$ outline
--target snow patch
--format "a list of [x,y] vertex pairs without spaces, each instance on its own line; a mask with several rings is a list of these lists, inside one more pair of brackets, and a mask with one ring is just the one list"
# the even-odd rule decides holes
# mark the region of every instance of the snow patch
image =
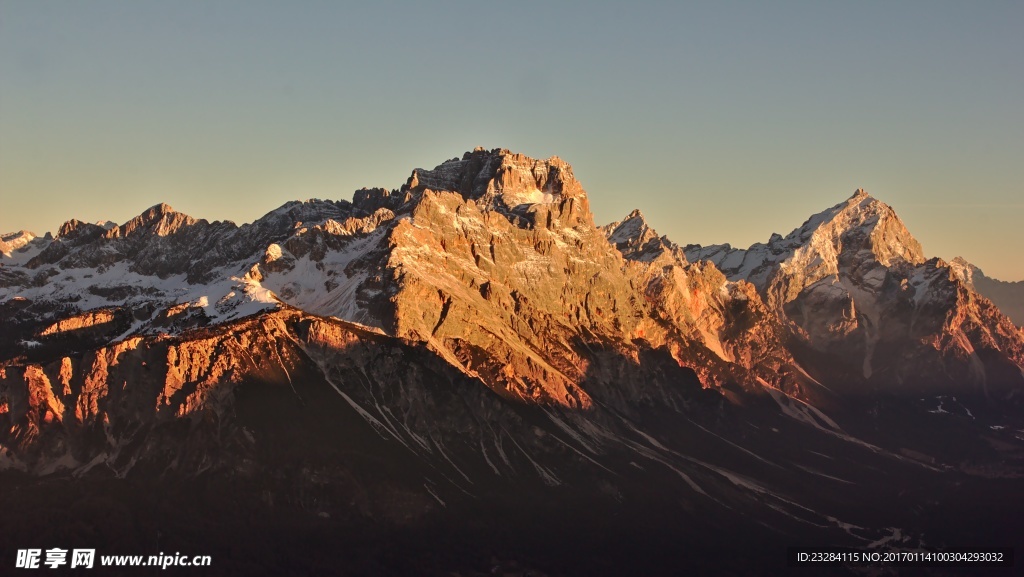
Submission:
[[424,483],[423,486],[426,490],[438,503],[444,507],[446,507],[445,503],[430,486],[426,483]]
[[[818,409],[798,399],[792,397],[777,389],[773,388],[762,379],[758,378],[786,416],[810,425],[821,430],[833,432],[842,430],[838,424]],[[821,423],[825,424],[829,428],[823,427]]]

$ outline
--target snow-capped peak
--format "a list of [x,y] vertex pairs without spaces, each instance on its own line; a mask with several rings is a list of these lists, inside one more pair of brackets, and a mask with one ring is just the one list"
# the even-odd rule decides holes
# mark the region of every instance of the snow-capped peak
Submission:
[[957,255],[948,265],[953,275],[959,280],[969,286],[973,286],[973,280],[975,273],[981,274],[980,270],[965,259]]
[[908,231],[902,221],[890,206],[872,197],[863,189],[859,189],[848,200],[812,217],[780,242],[788,248],[798,245],[814,245],[818,254],[855,250],[868,250],[885,266],[898,259],[917,264],[926,261],[920,244]]
[[686,256],[690,261],[707,260],[714,262],[731,280],[746,279],[763,288],[771,266],[789,261],[789,266],[801,266],[816,263],[834,274],[837,269],[840,254],[854,255],[865,251],[881,264],[888,266],[898,261],[919,265],[926,260],[920,244],[908,231],[902,221],[890,206],[876,199],[861,188],[846,200],[812,216],[786,236],[773,235],[767,243],[758,243],[747,249],[735,249],[728,245],[686,246]]
[[36,235],[28,231],[22,230],[17,232],[0,235],[0,253],[8,255],[12,252],[27,245],[31,241],[36,238]]

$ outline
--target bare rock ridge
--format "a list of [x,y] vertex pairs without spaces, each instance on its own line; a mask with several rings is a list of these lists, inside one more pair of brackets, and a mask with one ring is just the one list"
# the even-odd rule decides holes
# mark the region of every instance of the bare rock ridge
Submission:
[[[312,514],[351,515],[385,524],[433,515],[455,503],[497,494],[518,504],[566,487],[613,508],[649,494],[670,495],[685,516],[744,526],[748,516],[788,536],[821,526],[840,542],[869,543],[892,537],[889,527],[905,527],[901,539],[918,539],[913,519],[894,519],[895,485],[871,471],[890,470],[913,486],[936,482],[942,471],[1006,476],[1024,472],[1006,464],[1005,451],[1020,451],[1012,431],[1024,429],[1024,335],[985,294],[983,275],[965,263],[928,259],[892,208],[862,192],[812,217],[792,232],[749,247],[678,245],[652,229],[638,210],[609,226],[595,226],[586,192],[561,159],[537,160],[501,149],[478,149],[429,169],[416,169],[399,189],[360,189],[351,200],[290,202],[249,224],[207,222],[158,204],[120,226],[67,221],[53,238],[17,233],[0,237],[0,472],[145,479],[218,475],[251,484],[253,497],[298,502]],[[907,422],[919,423],[920,436],[907,434]],[[879,502],[861,511],[850,503]]]
[[35,235],[27,231],[23,230],[22,231],[0,235],[0,254],[9,255],[14,251],[22,248],[34,239]]
[[990,300],[1019,327],[1024,327],[1024,281],[1010,282],[994,279],[985,275],[983,271],[960,257],[956,257],[949,265],[955,274],[960,279],[970,288]]
[[[767,244],[756,244],[745,250],[726,245],[685,247],[689,259],[714,263],[732,280],[749,279],[801,347],[843,359],[852,379],[857,371],[865,381],[886,387],[901,387],[927,373],[935,386],[957,387],[967,383],[988,391],[990,376],[1007,369],[986,366],[983,357],[1004,355],[1010,363],[1020,366],[1021,336],[989,300],[974,291],[957,272],[939,259],[926,260],[919,243],[912,237],[892,208],[859,190],[850,199],[816,215],[785,237],[775,235]],[[881,371],[885,377],[872,378]]]
[[[682,248],[649,228],[638,210],[619,223],[595,227],[586,194],[567,163],[555,157],[544,162],[507,151],[478,149],[429,170],[416,169],[400,190],[362,189],[352,201],[291,202],[248,225],[197,220],[161,203],[121,226],[106,227],[69,220],[52,240],[7,235],[23,254],[4,265],[1,299],[21,298],[21,317],[54,327],[62,314],[109,308],[120,310],[115,339],[216,324],[287,304],[312,314],[338,317],[422,343],[498,392],[522,399],[586,407],[589,396],[579,388],[586,362],[581,353],[593,341],[627,350],[640,346],[666,349],[681,364],[698,372],[706,386],[801,388],[806,367],[795,369],[793,342],[810,355],[805,365],[816,365],[815,352],[842,357],[846,376],[882,387],[935,379],[926,366],[951,364],[938,381],[954,387],[970,381],[988,390],[989,378],[977,350],[989,351],[1006,363],[1021,364],[1019,336],[963,275],[951,275],[943,262],[929,261],[893,210],[861,189],[846,201],[814,216],[788,235],[741,250],[726,245]],[[19,342],[36,342],[37,330],[22,334]],[[885,380],[871,379],[881,368]]]
[[685,256],[679,248],[666,237],[659,237],[653,229],[649,227],[640,210],[634,210],[624,220],[606,225],[602,228],[609,240],[627,259],[650,262],[667,251],[685,264]]

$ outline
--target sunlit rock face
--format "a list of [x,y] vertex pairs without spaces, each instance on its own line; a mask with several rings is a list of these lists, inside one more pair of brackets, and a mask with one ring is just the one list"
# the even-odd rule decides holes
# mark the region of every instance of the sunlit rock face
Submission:
[[[964,263],[929,259],[893,210],[861,190],[790,233],[750,247],[679,245],[650,228],[639,209],[617,222],[596,227],[586,193],[567,163],[556,157],[542,161],[502,149],[478,149],[429,169],[416,169],[399,189],[362,188],[349,200],[290,202],[250,224],[207,222],[158,204],[121,226],[68,221],[55,236],[3,235],[0,253],[0,471],[129,481],[229,479],[247,507],[379,527],[461,526],[452,510],[527,509],[539,502],[557,518],[573,519],[592,509],[616,517],[629,510],[652,537],[696,542],[739,530],[756,542],[772,543],[777,533],[855,545],[896,538],[913,545],[934,528],[914,515],[897,519],[898,487],[945,483],[944,471],[1006,479],[1021,472],[1013,460],[1024,381],[1024,335],[980,290],[979,274]],[[919,511],[928,509],[931,497],[918,496]]]
[[966,386],[976,391],[1003,397],[1014,390],[1011,366],[1023,364],[1020,335],[990,301],[974,291],[952,267],[938,259],[927,260],[920,246],[891,208],[860,189],[846,201],[816,215],[785,237],[775,235],[767,244],[757,244],[745,250],[722,245],[686,247],[688,258],[716,263],[731,280],[749,280],[802,347],[808,364],[823,363],[814,353],[821,353],[841,362],[849,372],[850,386],[880,388],[897,387],[958,390]]
[[1006,314],[1018,328],[1024,327],[1024,281],[1010,282],[1002,281],[986,276],[983,271],[960,257],[956,257],[949,265],[955,275],[971,289],[992,301],[1002,313]]

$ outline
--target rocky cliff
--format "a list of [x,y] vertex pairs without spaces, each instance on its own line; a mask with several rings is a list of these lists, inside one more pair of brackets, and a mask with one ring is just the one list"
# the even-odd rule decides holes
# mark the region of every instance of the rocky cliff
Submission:
[[1018,328],[1024,327],[1024,281],[1011,282],[1003,281],[989,277],[979,268],[971,264],[961,257],[956,257],[950,264],[955,274],[970,288],[985,297],[991,300],[994,305],[1016,324]]
[[849,388],[889,391],[900,389],[928,392],[940,391],[981,394],[994,398],[1013,396],[1019,387],[1014,375],[1024,362],[1020,333],[993,303],[973,289],[952,266],[938,259],[928,259],[892,208],[859,189],[850,199],[812,217],[786,237],[775,235],[766,243],[739,250],[726,245],[685,247],[689,259],[714,263],[733,281],[746,280],[755,285],[764,301],[784,325],[800,362],[820,367],[816,372]]
[[[938,494],[969,484],[1002,494],[1023,474],[1024,335],[956,267],[926,256],[892,209],[861,191],[788,234],[745,249],[678,245],[652,230],[638,210],[609,226],[595,226],[586,193],[568,164],[557,158],[538,160],[504,150],[475,150],[429,170],[417,169],[399,189],[359,189],[351,200],[291,202],[246,226],[196,219],[159,204],[121,226],[68,221],[53,238],[5,234],[0,273],[0,469],[8,474],[118,484],[235,482],[238,507],[333,521],[348,529],[450,531],[468,520],[493,538],[496,510],[532,527],[538,519],[521,515],[527,503],[545,503],[555,519],[585,519],[589,510],[627,519],[622,531],[649,531],[652,552],[681,537],[702,544],[734,531],[767,544],[809,539],[864,545],[880,542],[922,543],[925,531],[955,538],[963,528],[927,525]],[[917,509],[896,508],[907,485],[936,487],[912,498]],[[586,535],[583,524],[550,525]]]

